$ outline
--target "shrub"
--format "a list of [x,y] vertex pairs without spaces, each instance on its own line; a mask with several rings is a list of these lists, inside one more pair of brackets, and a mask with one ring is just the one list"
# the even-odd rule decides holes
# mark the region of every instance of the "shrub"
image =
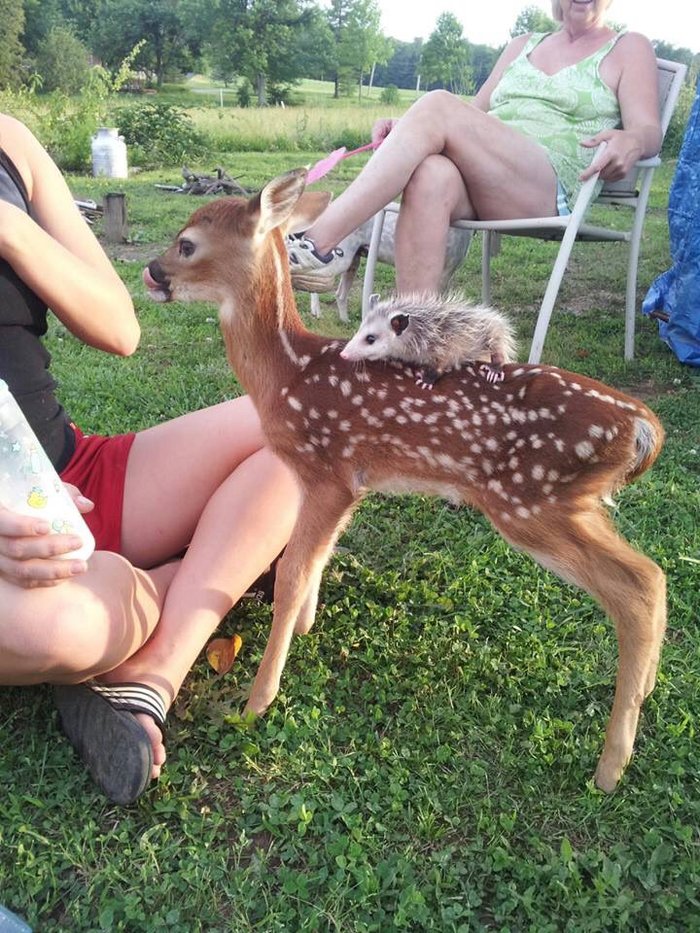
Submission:
[[237,100],[240,107],[245,108],[250,107],[252,99],[253,91],[252,86],[247,78],[243,78],[238,86],[236,93]]
[[68,94],[77,94],[85,87],[89,76],[88,53],[86,48],[68,27],[59,26],[52,29],[41,43],[37,55],[37,69],[42,78],[42,90],[47,91],[60,90]]
[[662,151],[664,156],[674,158],[678,156],[682,144],[686,126],[695,95],[695,89],[686,83],[681,89],[677,105],[667,131]]
[[205,149],[204,139],[196,129],[188,116],[180,109],[172,104],[155,101],[149,101],[121,108],[115,112],[115,121],[128,146],[132,148],[130,161],[146,167],[153,167],[166,164],[171,165],[188,161],[201,155]]
[[387,105],[397,105],[399,102],[399,94],[398,87],[392,83],[383,87],[380,97],[380,103]]

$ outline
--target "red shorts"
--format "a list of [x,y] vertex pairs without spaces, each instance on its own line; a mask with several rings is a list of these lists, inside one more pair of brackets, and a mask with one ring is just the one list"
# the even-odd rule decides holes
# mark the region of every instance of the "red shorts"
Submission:
[[126,468],[130,449],[135,437],[134,433],[105,437],[96,435],[86,436],[74,426],[76,440],[76,448],[69,462],[60,475],[62,480],[77,487],[83,495],[95,503],[95,508],[83,516],[96,541],[96,549],[113,551],[119,553],[121,548],[121,532]]

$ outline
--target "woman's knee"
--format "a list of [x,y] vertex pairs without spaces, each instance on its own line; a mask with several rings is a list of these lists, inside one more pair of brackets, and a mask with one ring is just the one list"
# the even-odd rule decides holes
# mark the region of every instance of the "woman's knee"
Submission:
[[[91,560],[89,573],[53,587],[22,590],[13,586],[11,593],[12,604],[0,630],[0,642],[7,664],[0,664],[0,678],[3,682],[32,683],[47,681],[78,681],[117,666],[146,641],[152,629],[140,608],[133,568],[117,554],[97,552]],[[13,682],[13,664],[17,680]]]
[[416,216],[426,212],[431,216],[441,214],[447,222],[466,198],[466,188],[459,170],[451,160],[441,155],[431,155],[416,168],[403,193],[402,200],[402,210],[408,210]]

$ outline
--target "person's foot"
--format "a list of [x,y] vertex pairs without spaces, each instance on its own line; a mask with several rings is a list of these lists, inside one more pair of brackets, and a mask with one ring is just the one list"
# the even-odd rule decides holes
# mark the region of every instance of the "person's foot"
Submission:
[[313,240],[304,233],[288,234],[285,240],[289,258],[290,270],[293,276],[299,273],[323,273],[327,276],[339,274],[345,269],[341,268],[344,252],[341,248],[336,248],[325,254],[318,251]]
[[165,757],[163,734],[167,706],[158,691],[147,685],[138,683],[105,684],[91,681],[83,684],[54,686],[54,697],[63,731],[88,769],[97,786],[111,801],[124,805],[136,802],[153,778],[158,776]]

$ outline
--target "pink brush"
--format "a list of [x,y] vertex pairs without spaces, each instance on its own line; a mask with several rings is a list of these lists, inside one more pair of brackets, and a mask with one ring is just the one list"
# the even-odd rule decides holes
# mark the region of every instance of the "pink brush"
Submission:
[[310,184],[318,180],[323,177],[335,167],[341,160],[362,152],[370,150],[375,148],[375,144],[371,142],[348,152],[345,147],[341,147],[319,161],[308,170],[307,174],[306,185]]

